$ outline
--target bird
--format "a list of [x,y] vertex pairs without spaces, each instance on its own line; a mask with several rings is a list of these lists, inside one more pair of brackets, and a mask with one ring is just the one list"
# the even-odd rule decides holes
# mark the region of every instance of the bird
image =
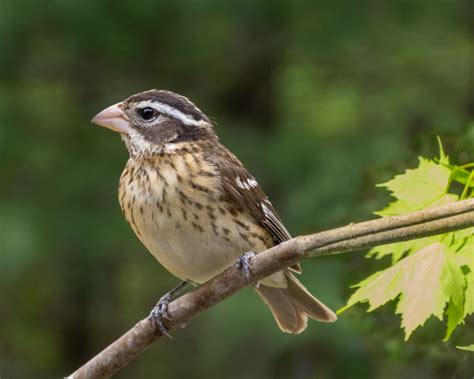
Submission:
[[[221,143],[210,118],[186,97],[167,90],[152,89],[135,94],[99,112],[91,122],[119,133],[129,153],[129,158],[119,180],[118,197],[123,214],[140,241],[162,266],[184,283],[162,297],[152,312],[162,333],[167,334],[164,319],[169,301],[188,283],[196,285],[202,284],[237,262],[248,277],[251,270],[250,261],[252,256],[292,238],[262,188],[237,157]],[[302,270],[298,264],[262,279],[254,289],[270,309],[279,327],[283,332],[297,334],[306,329],[308,318],[324,322],[334,322],[337,317],[333,311],[310,293],[294,275]]]

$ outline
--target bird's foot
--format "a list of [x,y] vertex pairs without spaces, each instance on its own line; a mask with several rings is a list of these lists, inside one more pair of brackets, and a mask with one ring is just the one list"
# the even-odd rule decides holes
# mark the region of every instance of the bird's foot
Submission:
[[247,280],[248,281],[250,280],[251,272],[250,270],[251,264],[250,260],[254,257],[255,257],[255,253],[251,251],[241,255],[237,260],[236,266],[239,271],[241,271]]
[[172,337],[169,333],[167,328],[164,322],[165,319],[170,320],[171,319],[168,313],[168,306],[170,302],[176,298],[179,293],[189,284],[186,280],[160,298],[158,302],[151,312],[150,311],[150,316],[159,330],[162,335],[172,338]]
[[151,311],[150,316],[153,320],[162,335],[172,338],[172,337],[168,332],[168,330],[164,323],[164,319],[170,320],[168,312],[168,306],[171,300],[168,292],[167,294],[162,297]]

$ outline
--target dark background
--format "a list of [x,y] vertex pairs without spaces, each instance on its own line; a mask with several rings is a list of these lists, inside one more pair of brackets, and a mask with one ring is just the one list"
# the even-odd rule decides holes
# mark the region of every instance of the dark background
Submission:
[[[237,154],[263,185],[292,234],[303,234],[368,219],[390,198],[374,185],[416,164],[418,154],[430,157],[437,155],[436,135],[440,135],[453,161],[459,164],[474,160],[474,104],[473,57],[474,7],[472,1],[327,1],[73,1],[0,0],[0,374],[1,378],[56,377],[68,374],[144,317],[162,294],[177,283],[138,242],[122,215],[117,200],[117,182],[128,155],[118,135],[89,123],[92,116],[102,109],[138,91],[154,88],[170,89],[187,96],[216,121],[221,140]],[[162,339],[119,374],[119,378],[179,377],[282,378],[472,378],[474,355],[454,348],[474,342],[473,318],[443,344],[444,324],[432,319],[405,344],[393,304],[368,315],[362,305],[345,312],[334,325],[311,322],[305,334],[293,336],[280,333],[266,307],[248,288],[200,316],[172,339]],[[365,260],[363,252],[305,261],[302,281],[334,310],[343,305],[351,292],[349,286],[390,263]]]

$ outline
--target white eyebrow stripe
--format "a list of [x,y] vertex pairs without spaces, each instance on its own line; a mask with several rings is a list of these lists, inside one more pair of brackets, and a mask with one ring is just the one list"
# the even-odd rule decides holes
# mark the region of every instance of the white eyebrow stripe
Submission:
[[204,120],[197,121],[192,117],[188,115],[167,104],[156,101],[147,100],[139,102],[140,106],[149,106],[155,109],[161,113],[167,116],[177,119],[186,125],[201,126],[210,124]]

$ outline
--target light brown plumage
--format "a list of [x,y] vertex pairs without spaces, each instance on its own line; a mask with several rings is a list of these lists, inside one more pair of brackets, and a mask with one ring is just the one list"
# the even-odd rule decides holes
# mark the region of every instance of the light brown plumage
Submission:
[[[108,112],[113,113],[114,121],[101,119],[97,123],[120,131],[130,153],[130,157],[120,179],[119,190],[119,201],[125,216],[140,240],[164,267],[178,278],[200,284],[216,275],[234,263],[241,254],[250,251],[257,253],[291,238],[261,187],[237,158],[220,143],[208,118],[186,98],[167,91],[152,90],[131,97]],[[332,322],[337,318],[332,311],[308,292],[289,270],[284,270],[263,280],[257,291],[271,310],[280,328],[285,332],[298,333],[306,328],[308,317],[321,321]],[[300,266],[294,266],[293,271],[300,271]]]

